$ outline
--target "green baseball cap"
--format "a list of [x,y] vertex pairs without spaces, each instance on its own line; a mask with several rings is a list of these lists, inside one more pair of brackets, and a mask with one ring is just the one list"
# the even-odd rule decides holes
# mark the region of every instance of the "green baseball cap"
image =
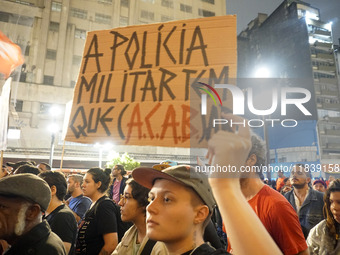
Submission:
[[145,167],[141,167],[134,169],[132,173],[132,177],[141,185],[147,188],[151,189],[156,179],[164,179],[176,182],[181,184],[185,186],[191,187],[198,195],[208,207],[210,212],[212,212],[216,204],[210,185],[208,182],[207,176],[202,173],[198,172],[192,167],[188,165],[178,165],[169,167],[161,171],[151,168]]

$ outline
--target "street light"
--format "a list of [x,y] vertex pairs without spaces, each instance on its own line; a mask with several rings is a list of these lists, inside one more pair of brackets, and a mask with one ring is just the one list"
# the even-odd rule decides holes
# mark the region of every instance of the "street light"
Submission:
[[256,69],[255,74],[254,73],[255,78],[269,78],[270,76],[270,72],[268,68],[264,67],[259,67],[261,68]]
[[54,152],[55,134],[59,131],[59,127],[56,122],[56,118],[61,114],[61,110],[60,108],[56,106],[52,106],[49,110],[49,113],[53,120],[51,124],[48,127],[48,129],[51,133],[51,142],[50,151],[49,164],[52,168],[53,166],[53,156]]
[[102,166],[102,158],[103,150],[106,150],[107,151],[113,148],[113,144],[112,144],[108,142],[104,144],[96,143],[94,145],[95,148],[99,148],[99,168],[103,167]]

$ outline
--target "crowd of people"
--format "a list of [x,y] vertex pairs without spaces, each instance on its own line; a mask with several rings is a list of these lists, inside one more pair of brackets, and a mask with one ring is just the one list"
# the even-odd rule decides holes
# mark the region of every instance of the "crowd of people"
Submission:
[[[0,254],[69,254],[74,255],[133,254],[183,254],[187,255],[208,254],[316,254],[325,255],[340,254],[339,234],[340,230],[340,179],[330,178],[328,182],[320,178],[313,181],[310,172],[303,164],[295,164],[288,177],[282,172],[278,173],[278,180],[271,183],[263,179],[261,172],[228,174],[214,173],[208,177],[190,165],[180,165],[173,161],[168,160],[152,167],[140,167],[135,169],[128,175],[123,165],[115,165],[112,169],[90,168],[85,175],[73,174],[66,176],[58,171],[51,171],[51,167],[45,163],[26,162],[8,163],[1,168],[0,177]],[[243,166],[256,166],[260,168],[265,165],[266,153],[263,141],[246,127],[241,127],[237,130],[219,131],[209,140],[207,157],[210,165],[232,165],[239,169]],[[234,121],[240,121],[239,117],[228,115]]]

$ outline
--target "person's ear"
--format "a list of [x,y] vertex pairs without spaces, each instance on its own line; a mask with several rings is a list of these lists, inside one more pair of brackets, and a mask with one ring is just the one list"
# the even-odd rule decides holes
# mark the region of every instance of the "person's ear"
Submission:
[[209,214],[209,210],[208,206],[204,205],[200,205],[196,207],[194,220],[194,224],[199,224],[204,222],[208,216]]
[[95,184],[98,190],[101,186],[103,184],[101,183],[103,182],[99,181],[96,183]]
[[249,166],[254,166],[257,162],[257,156],[255,154],[251,154],[246,161],[246,165]]
[[26,220],[31,221],[36,219],[41,212],[41,208],[40,205],[36,204],[33,204],[29,206],[26,212]]
[[52,196],[56,195],[57,189],[55,185],[54,185],[50,187],[51,193]]

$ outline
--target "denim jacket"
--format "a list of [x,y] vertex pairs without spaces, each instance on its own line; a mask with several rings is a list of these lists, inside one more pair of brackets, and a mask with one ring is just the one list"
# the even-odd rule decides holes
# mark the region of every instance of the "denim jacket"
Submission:
[[[301,227],[304,234],[305,238],[307,238],[309,231],[317,224],[324,219],[323,212],[323,207],[324,203],[323,198],[323,193],[317,191],[310,188],[308,194],[299,211],[298,215]],[[289,202],[293,207],[295,211],[297,211],[295,202],[294,193],[294,189],[284,194],[284,195]]]

